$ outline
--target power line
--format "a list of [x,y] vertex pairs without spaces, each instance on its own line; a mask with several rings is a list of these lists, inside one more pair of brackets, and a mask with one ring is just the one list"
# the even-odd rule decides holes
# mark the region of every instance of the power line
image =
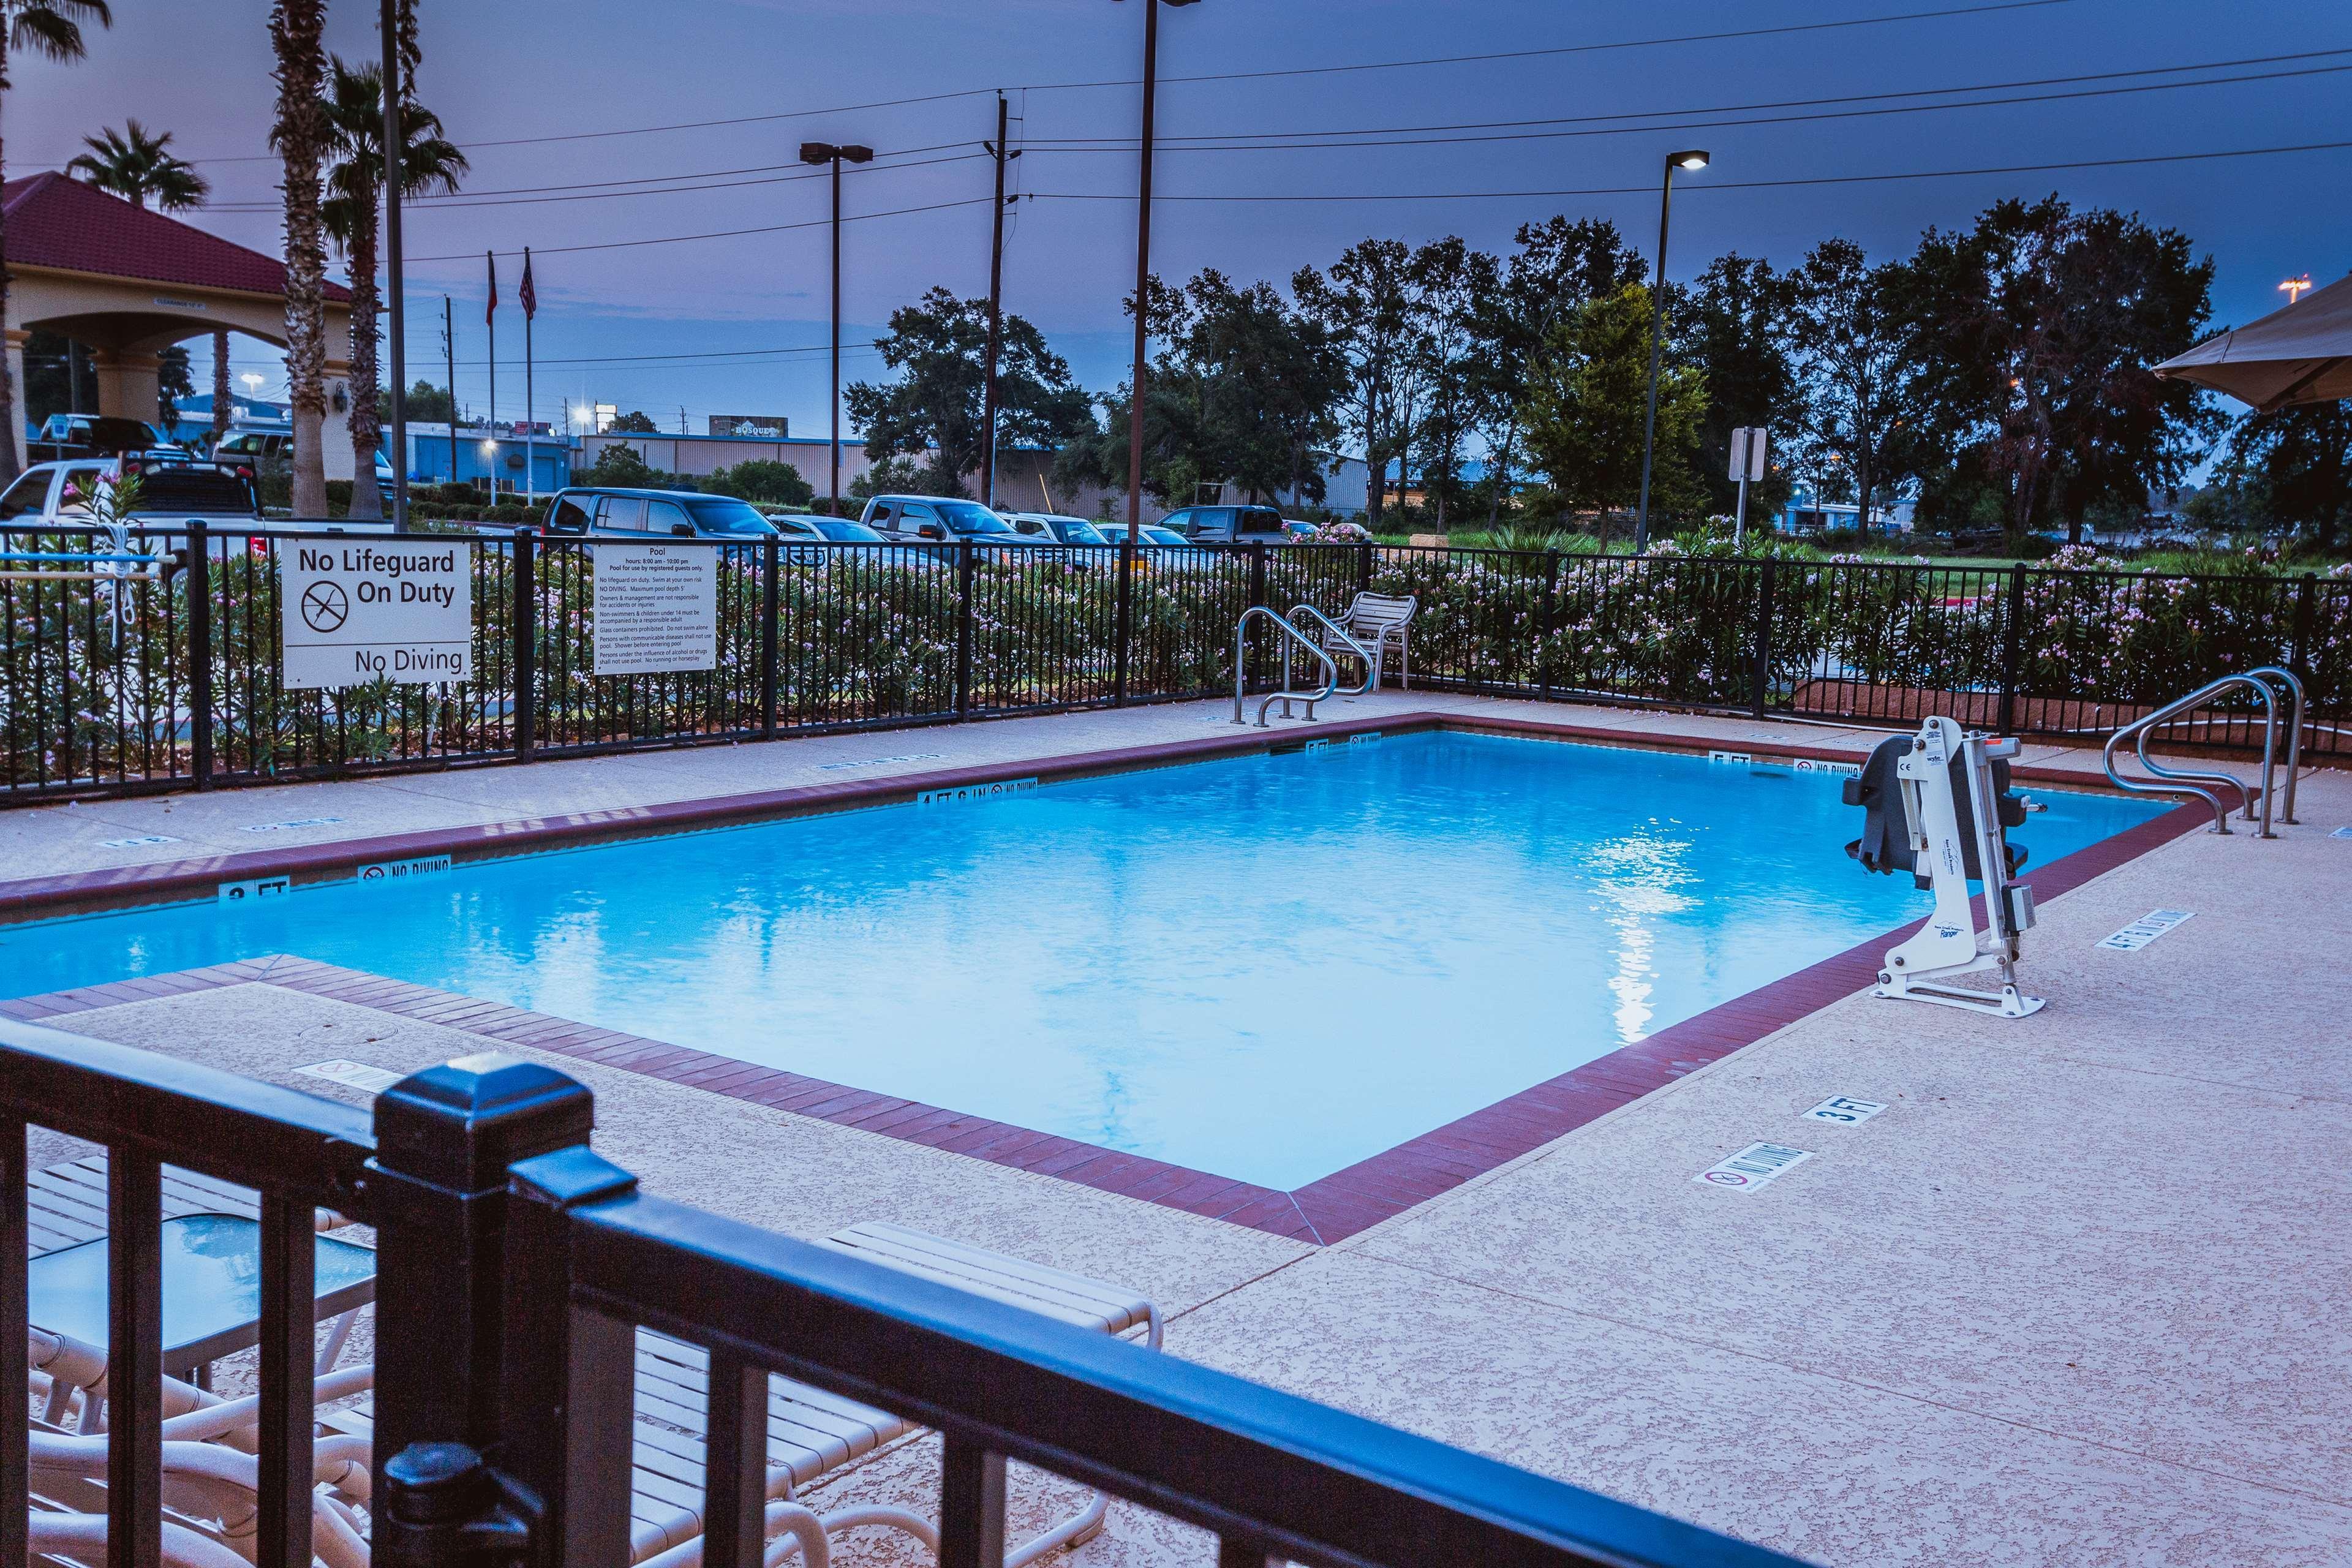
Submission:
[[[783,224],[695,234],[559,247],[533,246],[533,255],[541,256],[635,247],[775,233],[826,226],[830,217]],[[848,223],[992,203],[992,195],[866,214],[844,216],[843,222]],[[473,260],[480,252],[405,258],[409,263]],[[520,248],[505,254],[520,255]]]
[[[2286,64],[2352,55],[2352,48],[2332,48],[2273,55],[2046,78],[1733,104],[1501,121],[1286,132],[1276,131],[1157,135],[1157,144],[1262,139],[1386,135],[1591,124],[1629,120],[1679,119],[1696,115],[1741,113],[1845,104],[1881,103],[1895,100],[2065,86],[2142,77]],[[1026,144],[1042,150],[1055,145],[1115,143],[1132,151],[1136,137],[1072,137],[1030,138]],[[2210,83],[2147,84],[2151,86],[2214,85]]]
[[[2007,0],[2001,3],[1830,21],[1569,46],[1546,47],[1457,56],[1421,58],[1360,64],[1158,77],[1159,84],[1249,79],[1335,74],[1521,59],[1801,34],[1955,16],[1997,13],[2069,4],[2074,0]],[[1140,79],[1108,79],[1099,80],[1029,84],[1032,91],[1138,86]]]
[[[828,178],[829,173],[822,172],[667,185],[640,190],[580,189],[574,194],[506,196],[497,193],[470,193],[404,203],[404,213],[436,210],[457,210],[676,194],[717,189],[740,188]],[[857,169],[858,174],[923,167],[982,158],[986,154],[976,152]],[[206,210],[221,212],[275,212],[278,203],[218,204]],[[667,178],[685,179],[692,176],[646,176],[642,182],[598,182],[603,184],[638,184]],[[570,187],[546,187],[556,192]],[[487,199],[466,199],[476,195]],[[772,167],[798,167],[797,163]]]
[[[2352,71],[2350,63],[2193,81],[2150,83],[2064,92],[1731,119],[1680,120],[1668,123],[1584,127],[1580,129],[1505,132],[1467,135],[1372,137],[1344,141],[1239,142],[1162,146],[1160,151],[1173,153],[1212,153],[1429,146],[1587,138],[1747,126],[1758,126],[1873,118],[1980,107],[2015,106],[2261,81]],[[1133,141],[1122,144],[1038,146],[1031,150],[1046,154],[1133,154]]]
[[[699,361],[777,355],[818,354],[830,353],[830,344],[818,344],[728,351],[685,352],[634,355],[613,355],[560,358],[538,357],[536,363],[541,365],[583,365],[632,363],[649,363],[664,361]],[[457,360],[458,366],[488,366],[489,359]],[[871,353],[878,351],[845,345],[844,353]],[[500,363],[518,363],[519,354]]]
[[[1595,43],[1341,65],[1159,77],[1160,85],[1349,73],[1520,59],[1794,35],[2070,5],[2075,0],[2000,0],[1995,3],[1829,21]],[[1139,85],[1139,77],[965,89],[838,106],[598,131],[457,142],[465,150],[537,145],[744,125],[909,106],[1005,92],[1087,89]],[[193,157],[184,161],[202,165],[280,162],[277,153]]]
[[[1677,186],[1680,195],[1717,191],[1872,183],[2143,165],[2305,153],[2352,148],[2352,140],[2274,147],[1958,169],[1741,181],[1695,181]],[[1155,201],[1260,203],[1443,201],[1617,195],[1656,195],[1656,181],[1633,185],[1508,191],[1407,193],[1379,195],[1155,195]],[[1043,201],[1134,201],[1132,193],[1034,193],[1030,199]]]

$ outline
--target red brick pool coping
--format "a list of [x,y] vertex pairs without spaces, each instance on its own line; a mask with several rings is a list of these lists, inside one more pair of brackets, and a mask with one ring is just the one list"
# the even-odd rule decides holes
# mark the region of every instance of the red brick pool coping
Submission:
[[[1911,928],[1906,924],[1296,1190],[1284,1192],[1013,1125],[291,955],[278,955],[1,1002],[0,1016],[47,1022],[91,1009],[239,984],[263,983],[451,1027],[494,1041],[562,1054],[1319,1245],[1341,1240],[1497,1167],[1874,983],[1885,948]],[[1266,738],[1237,737],[1015,764],[752,797],[769,813],[779,796],[795,796],[803,809],[834,809],[845,796],[870,800],[955,783],[982,783],[1033,765],[1042,779],[1265,748]],[[2200,826],[2210,814],[2199,803],[2152,818],[2027,874],[2038,900],[2046,901]],[[1441,727],[1551,738],[1721,749],[1702,738],[1639,736],[1523,721],[1421,714],[1318,727],[1307,736]],[[733,817],[694,809],[721,803],[694,802],[659,818],[668,828]],[[1851,752],[1781,746],[1769,756],[1852,762]],[[2080,783],[2062,771],[2018,768],[2019,778]],[[380,850],[327,845],[338,865]],[[312,850],[272,858],[280,868]],[[466,832],[475,845],[489,841],[479,827]]]
[[[1034,775],[1043,782],[1141,770],[1222,757],[1289,749],[1365,732],[1401,734],[1441,730],[1699,753],[1731,749],[1721,738],[1634,731],[1441,710],[1338,720],[1308,726],[1031,759],[1007,760],[943,770],[272,848],[134,866],[0,881],[0,924],[70,913],[208,898],[220,883],[286,875],[302,886],[354,879],[361,865],[449,855],[456,861],[492,858],[639,836],[669,834],[912,801],[919,794]],[[1765,746],[1745,742],[1759,760],[1857,761],[1853,751],[1775,741]],[[2015,779],[2090,788],[2096,782],[2073,770],[2014,765]]]

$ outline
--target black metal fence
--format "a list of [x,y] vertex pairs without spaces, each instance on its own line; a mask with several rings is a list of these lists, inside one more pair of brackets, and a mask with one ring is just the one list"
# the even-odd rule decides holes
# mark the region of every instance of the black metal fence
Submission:
[[[125,552],[101,532],[0,531],[0,800],[194,786],[723,741],[1204,696],[1232,689],[1234,623],[1249,605],[1339,610],[1361,589],[1417,596],[1411,652],[1415,679],[1435,687],[1560,700],[1653,703],[1892,726],[1941,710],[1969,723],[2046,736],[2095,737],[2223,672],[2269,663],[2295,668],[2312,691],[2311,756],[2338,754],[2352,699],[2352,575],[2199,577],[2006,568],[1667,555],[1633,558],[1351,545],[1140,551],[1129,575],[1113,549],[667,542],[715,553],[719,650],[714,669],[653,675],[595,675],[594,542],[524,534],[467,536],[474,607],[473,675],[466,681],[293,691],[281,682],[278,552],[328,534],[131,536]],[[2247,743],[2249,714],[2203,713],[2160,738],[2175,745]],[[98,562],[68,574],[69,556],[168,555],[163,572]],[[1248,673],[1261,686],[1278,671],[1270,647]]]
[[[0,1563],[44,1552],[114,1568],[147,1568],[192,1536],[242,1542],[257,1568],[310,1568],[319,1515],[366,1526],[370,1561],[385,1568],[628,1563],[635,1329],[643,1324],[708,1352],[701,1562],[740,1568],[761,1563],[769,1524],[768,1375],[778,1373],[939,1431],[945,1440],[936,1512],[941,1568],[1000,1568],[1005,1559],[1005,1461],[1019,1460],[1215,1532],[1221,1568],[1270,1563],[1506,1568],[1792,1568],[1794,1561],[1643,1510],[987,1299],[650,1197],[589,1148],[590,1093],[553,1069],[511,1058],[472,1057],[412,1076],[380,1095],[373,1114],[145,1051],[0,1021],[0,1388],[35,1387],[28,1347],[28,1125],[48,1127],[108,1147],[110,1329],[103,1452],[36,1433],[21,1407],[0,1425]],[[258,1190],[261,1379],[250,1448],[163,1440],[159,1181],[165,1162]],[[371,1483],[313,1487],[312,1205],[330,1205],[377,1230]],[[76,1467],[95,1478],[103,1512],[77,1512],[48,1494]]]

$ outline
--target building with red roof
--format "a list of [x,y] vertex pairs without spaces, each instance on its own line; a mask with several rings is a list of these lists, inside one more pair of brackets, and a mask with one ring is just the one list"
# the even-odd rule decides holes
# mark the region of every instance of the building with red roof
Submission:
[[[175,342],[225,330],[285,346],[285,266],[281,260],[52,171],[7,181],[0,189],[10,288],[5,327],[7,366],[23,409],[25,341],[35,327],[60,334],[89,347],[97,374],[100,413],[153,420],[159,397],[160,352]],[[349,289],[331,282],[324,288],[329,407],[324,455],[329,478],[351,478],[354,466],[344,418],[349,407]],[[26,432],[16,432],[21,459]]]

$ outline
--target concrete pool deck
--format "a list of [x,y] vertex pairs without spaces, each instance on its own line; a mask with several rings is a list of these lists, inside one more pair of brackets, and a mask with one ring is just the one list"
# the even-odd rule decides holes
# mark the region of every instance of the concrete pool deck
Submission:
[[[2342,1043],[2352,990],[2339,932],[2352,887],[2352,774],[2320,771],[2302,782],[2301,825],[2273,842],[2187,833],[2044,900],[2023,973],[2048,1009],[2016,1023],[1848,994],[1345,1240],[1323,1247],[588,1061],[541,1054],[598,1092],[600,1148],[664,1194],[802,1236],[862,1219],[894,1219],[1144,1289],[1172,1314],[1170,1350],[1828,1563],[2339,1563],[2352,1557],[2352,1402],[2339,1310],[2352,1249],[2352,1071]],[[902,773],[1189,740],[1210,729],[1212,704],[0,814],[0,852],[13,879],[112,866],[98,842],[161,833],[213,854],[250,849],[248,826],[337,816],[289,832],[323,842],[835,780],[844,762]],[[338,1056],[402,1069],[482,1047],[480,1036],[262,980],[51,1016],[48,1022],[351,1098],[293,1068]],[[1882,732],[1391,692],[1331,710],[1341,719],[1445,710],[1776,753],[1864,752]],[[1078,1564],[1202,1561],[1197,1537],[1124,1507]],[[823,1508],[888,1492],[929,1507],[937,1459],[919,1444],[884,1454],[823,1489]],[[1808,1149],[1814,1157],[1754,1192],[1700,1186],[1696,1173],[1756,1140]],[[2159,906],[2196,916],[2139,952],[2098,949],[2098,939]],[[1803,1121],[1803,1110],[1836,1094],[1890,1107],[1859,1127]],[[2030,747],[2026,762],[2095,776],[2096,753]],[[893,1561],[887,1544],[850,1538],[843,1562]]]

